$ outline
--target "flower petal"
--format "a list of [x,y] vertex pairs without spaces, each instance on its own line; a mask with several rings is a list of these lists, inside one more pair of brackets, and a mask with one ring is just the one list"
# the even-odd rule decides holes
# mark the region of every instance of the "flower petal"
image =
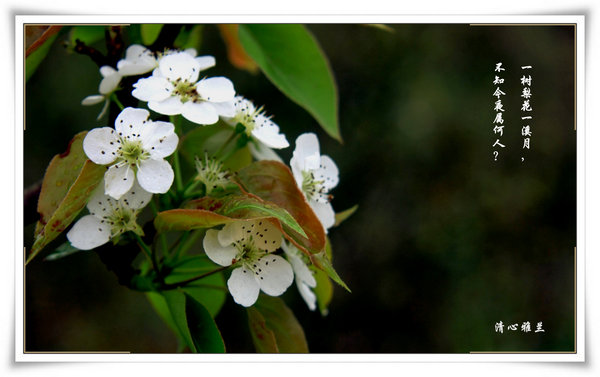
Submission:
[[200,68],[200,63],[193,57],[189,54],[184,52],[177,52],[179,53],[170,54],[165,56],[160,60],[159,69],[162,75],[172,81],[179,79],[186,80],[191,83],[194,83],[198,80]]
[[118,72],[112,67],[107,65],[103,65],[105,66],[100,67],[99,71],[103,78],[116,74]]
[[97,164],[104,165],[111,163],[116,159],[116,152],[119,146],[117,136],[114,129],[107,127],[100,128],[95,128],[88,132],[83,142],[83,148],[86,155],[90,160]]
[[272,149],[268,147],[258,140],[254,140],[254,142],[247,143],[251,154],[256,160],[271,160],[278,161],[283,163],[283,160]]
[[283,258],[277,255],[267,254],[256,262],[256,267],[254,272],[261,290],[267,294],[273,296],[278,296],[285,292],[292,283],[294,279],[294,275],[291,265]]
[[202,80],[196,85],[196,90],[200,95],[202,99],[211,102],[225,102],[233,100],[235,96],[235,92],[233,84],[230,80],[224,77],[214,77]]
[[207,125],[216,123],[218,121],[219,117],[215,108],[212,104],[205,102],[200,102],[196,103],[189,101],[183,105],[181,113],[185,118],[195,123],[203,125]]
[[196,57],[195,59],[199,64],[199,69],[201,70],[205,70],[209,68],[213,67],[216,65],[216,61],[214,57],[209,55],[204,56]]
[[206,255],[214,262],[222,266],[230,266],[235,258],[238,252],[237,248],[231,244],[224,246],[221,245],[218,238],[219,231],[214,229],[208,229],[203,241],[203,244]]
[[335,213],[332,207],[331,203],[327,202],[324,203],[315,201],[310,199],[309,204],[322,224],[326,231],[330,228],[335,224]]
[[311,311],[314,311],[316,308],[316,297],[315,293],[311,290],[309,286],[303,282],[297,279],[296,280],[297,287],[301,296],[304,300]]
[[91,95],[84,98],[81,103],[82,105],[87,106],[97,104],[103,102],[105,99],[106,98],[102,95]]
[[141,139],[144,150],[148,151],[152,159],[161,159],[170,155],[174,152],[178,144],[178,137],[174,130],[174,126],[172,123],[160,121],[148,122],[141,132]]
[[267,146],[271,148],[280,149],[290,146],[284,134],[279,133],[279,127],[273,122],[267,118],[262,115],[258,115],[255,120],[256,126],[252,131],[252,135],[263,143]]
[[258,297],[260,289],[259,284],[255,278],[253,273],[245,266],[233,270],[227,284],[230,292],[235,302],[243,306],[248,307],[254,304]]
[[130,45],[126,52],[125,59],[119,61],[117,65],[120,74],[124,76],[140,75],[152,71],[158,64],[157,60],[149,49],[141,45]]
[[87,207],[91,215],[93,215],[101,219],[105,216],[112,212],[114,208],[117,204],[117,201],[113,199],[109,196],[105,194],[105,186],[104,182],[101,182],[92,194],[87,204]]
[[125,193],[131,189],[135,179],[135,175],[132,169],[127,165],[118,166],[116,163],[110,167],[105,174],[105,194],[110,196],[115,199],[120,199]]
[[[215,109],[218,114],[222,117],[226,117],[230,118],[235,116],[235,108],[233,100],[229,101],[223,102],[211,102],[211,104]],[[234,125],[235,127],[235,124],[231,124]]]
[[137,108],[127,107],[118,115],[115,121],[115,128],[120,137],[129,139],[132,137],[138,138],[144,126],[148,120],[150,113],[146,110]]
[[89,250],[104,244],[110,240],[111,229],[109,225],[93,215],[87,215],[77,221],[67,234],[67,238],[74,248],[85,250]]
[[170,97],[173,89],[173,86],[166,78],[162,77],[151,76],[151,77],[139,79],[133,86],[132,96],[142,101],[148,102],[151,101],[161,101]]
[[113,92],[117,89],[122,78],[120,74],[113,74],[103,78],[99,86],[99,93],[105,95],[109,94]]
[[287,258],[291,265],[297,280],[298,279],[307,285],[311,287],[316,287],[316,281],[312,273],[306,264],[305,264],[300,255],[300,251],[293,245],[286,242],[283,242],[281,246]]
[[121,206],[126,206],[132,209],[140,209],[146,206],[150,201],[152,197],[152,193],[145,191],[136,180],[133,185],[131,189],[121,197],[119,201]]
[[296,147],[293,153],[293,159],[299,168],[304,171],[312,170],[318,168],[320,164],[320,154],[318,138],[314,133],[305,133],[296,138]]
[[172,185],[174,177],[174,172],[170,165],[167,161],[163,160],[147,159],[149,160],[142,161],[137,172],[137,178],[141,187],[147,191],[153,193],[166,193]]
[[183,104],[178,96],[172,96],[160,101],[152,101],[148,102],[148,107],[152,110],[158,113],[166,115],[177,115],[182,113],[183,108]]
[[338,184],[339,180],[339,171],[336,164],[330,157],[326,155],[322,155],[320,167],[313,172],[315,181],[323,181],[323,186],[328,190],[332,189]]
[[256,220],[250,223],[250,229],[246,228],[247,234],[252,236],[252,241],[257,248],[270,252],[277,250],[281,246],[282,240],[282,233],[277,227],[270,222],[265,220]]
[[226,224],[218,233],[218,238],[219,243],[223,248],[236,242],[245,242],[247,233],[246,230],[251,229],[250,225],[254,222],[240,220],[235,222]]

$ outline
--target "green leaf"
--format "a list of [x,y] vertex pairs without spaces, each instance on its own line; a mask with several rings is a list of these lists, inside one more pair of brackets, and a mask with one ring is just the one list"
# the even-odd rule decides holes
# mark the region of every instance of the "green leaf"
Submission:
[[339,212],[335,214],[335,222],[334,226],[338,226],[344,221],[354,214],[358,208],[358,205],[354,205],[354,206],[346,210]]
[[77,39],[89,46],[105,38],[106,26],[92,25],[80,25],[72,28],[70,32],[70,40],[72,45],[75,46]]
[[284,24],[256,24],[252,25],[239,25],[239,39],[247,53],[258,65],[270,81],[292,100],[305,109],[314,117],[325,131],[334,138],[341,141],[341,137],[338,123],[338,99],[337,90],[329,64],[321,49],[312,34],[302,25]]
[[328,307],[333,297],[333,285],[327,274],[321,270],[315,270],[314,277],[317,283],[316,287],[313,290],[316,296],[318,308],[322,316],[326,316],[328,313]]
[[225,353],[225,346],[223,340],[215,322],[206,308],[191,296],[186,293],[186,314],[188,323],[188,327],[197,352],[210,353]]
[[349,292],[352,292],[345,283],[340,277],[333,267],[329,258],[325,250],[320,253],[311,255],[310,258],[313,264],[318,268],[327,273],[329,277],[344,288]]
[[61,244],[54,252],[48,255],[44,258],[44,261],[52,261],[60,259],[80,251],[83,251],[72,246],[69,242],[64,242],[66,243]]
[[159,293],[153,291],[145,292],[146,297],[151,304],[154,309],[162,320],[166,323],[170,330],[174,332],[178,338],[183,341],[183,337],[180,332],[172,316],[166,301],[165,297]]
[[285,230],[300,233],[304,232],[302,228],[290,214],[284,209],[255,197],[243,195],[229,195],[221,198],[204,198],[192,201],[187,204],[188,208],[171,210],[160,212],[156,217],[154,223],[155,227],[159,232],[189,230],[193,229],[208,228],[229,223],[240,220],[261,219],[275,219],[281,222]]
[[[209,312],[213,318],[217,315],[225,302],[227,290],[225,280],[222,273],[216,273],[202,279],[201,281],[195,282],[181,288],[183,292],[185,292],[203,305]],[[198,255],[180,264],[174,269],[170,273],[165,279],[166,284],[172,284],[184,281],[209,271],[213,270],[218,267],[204,255]]]
[[209,312],[198,302],[181,290],[177,289],[162,292],[175,326],[185,342],[192,352],[222,353],[225,351],[224,344],[219,331]]
[[[193,167],[195,164],[195,157],[205,158],[204,157],[206,151],[209,156],[213,156],[221,147],[235,130],[231,127],[218,124],[197,127],[183,136],[179,145],[179,150],[185,161]],[[248,165],[252,162],[252,157],[248,148],[242,148],[229,157],[223,162],[224,167],[234,172]],[[222,151],[221,155],[229,155],[229,152],[235,147],[235,143],[231,143]]]
[[106,170],[105,166],[97,165],[87,159],[82,146],[86,132],[81,132],[72,139],[66,152],[55,156],[51,161],[46,171],[42,185],[38,205],[38,211],[41,216],[40,221],[36,224],[35,239],[31,252],[27,259],[27,264],[50,242],[66,229],[85,206],[91,194],[100,182]]
[[266,201],[271,202],[286,210],[298,223],[302,228],[304,235],[299,232],[286,232],[291,237],[293,242],[307,255],[318,253],[324,249],[326,241],[323,226],[299,189],[289,167],[277,161],[258,161],[237,172],[236,179],[244,190],[261,198]]
[[158,37],[164,25],[162,24],[140,24],[140,30],[142,41],[144,45],[151,45]]
[[200,50],[202,39],[202,32],[205,25],[194,25],[191,29],[183,28],[178,35],[174,42],[174,46],[180,49],[184,50],[188,48],[192,48],[196,49],[196,51]]
[[256,351],[262,353],[308,353],[308,347],[303,329],[295,317],[293,313],[280,298],[261,294],[254,306],[247,308],[248,321],[251,334]]
[[[41,26],[37,27],[41,32],[40,36],[36,34],[35,40],[31,42],[27,41],[28,46],[26,53],[25,68],[26,82],[33,75],[48,53],[53,43],[57,37],[60,26],[41,27]],[[26,26],[26,33],[36,28],[35,26]]]

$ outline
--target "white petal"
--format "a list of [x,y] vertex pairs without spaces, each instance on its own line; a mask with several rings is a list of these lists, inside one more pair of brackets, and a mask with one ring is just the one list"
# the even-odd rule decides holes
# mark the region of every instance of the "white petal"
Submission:
[[290,146],[284,134],[279,133],[279,127],[274,123],[267,118],[261,115],[258,115],[256,121],[256,126],[252,131],[252,135],[263,143],[267,146],[271,148],[280,149]]
[[284,250],[285,254],[293,269],[295,276],[310,287],[316,287],[316,281],[312,273],[306,264],[305,264],[300,255],[301,252],[293,245],[288,245],[285,241],[282,244],[282,249]]
[[151,101],[161,101],[171,96],[171,93],[173,89],[173,85],[164,77],[159,77],[151,76],[151,77],[139,79],[133,86],[132,96],[142,101],[148,102]]
[[195,86],[202,99],[211,102],[225,102],[233,100],[235,96],[235,92],[233,84],[230,80],[224,77],[214,77],[202,80]]
[[339,171],[334,161],[330,157],[326,155],[322,155],[321,160],[320,167],[313,171],[315,181],[324,181],[323,185],[327,190],[331,189],[337,185],[339,181]]
[[148,122],[141,132],[141,139],[143,147],[146,151],[148,151],[153,159],[161,159],[170,155],[174,152],[178,144],[178,137],[175,133],[173,124],[161,121],[157,121],[153,122]]
[[104,165],[111,163],[116,159],[116,154],[119,144],[117,143],[118,139],[114,129],[107,127],[95,128],[88,132],[83,142],[83,148],[85,153],[90,160],[97,164]]
[[249,149],[253,157],[257,160],[271,160],[278,161],[283,163],[283,161],[276,152],[275,152],[270,148],[265,145],[258,140],[253,140],[255,141],[248,144]]
[[137,108],[127,107],[118,115],[115,121],[115,129],[120,137],[129,139],[128,136],[138,138],[148,119],[150,114],[147,110]]
[[256,220],[251,223],[250,229],[247,229],[247,235],[251,235],[253,243],[258,248],[270,252],[277,250],[281,246],[282,240],[282,232],[274,225],[271,222],[263,220]]
[[[214,57],[212,56],[207,55],[205,56],[196,57],[195,59],[199,64],[199,69],[201,70],[205,70],[209,68],[213,67],[216,65],[216,61]],[[192,55],[195,56],[195,55],[196,54]]]
[[309,204],[322,224],[326,231],[330,228],[335,224],[335,213],[330,202],[322,203],[310,199]]
[[151,193],[166,193],[172,185],[174,177],[174,173],[169,163],[165,160],[161,160],[147,159],[149,160],[142,161],[137,172],[137,178],[142,188]]
[[105,76],[100,83],[99,88],[99,93],[105,95],[109,94],[115,91],[119,85],[119,84],[121,80],[121,75],[119,74],[111,74],[113,75]]
[[199,62],[193,57],[187,53],[183,52],[176,53],[165,56],[160,60],[159,69],[162,75],[172,81],[179,79],[188,81],[194,83],[198,80],[200,68]]
[[243,306],[248,307],[254,304],[258,297],[260,289],[259,285],[252,272],[247,267],[243,266],[233,270],[227,284],[230,292],[235,302]]
[[[233,99],[232,101],[222,102],[211,102],[212,105],[215,109],[219,116],[224,117],[228,117],[230,118],[235,116],[236,112]],[[235,124],[231,124],[234,125],[235,127]]]
[[152,101],[148,102],[148,107],[152,110],[158,113],[165,115],[177,115],[182,113],[183,108],[183,104],[178,96],[172,96],[160,101]]
[[183,105],[181,113],[185,118],[195,123],[203,125],[207,125],[216,123],[218,121],[219,117],[216,110],[212,104],[205,102],[200,102],[196,103],[189,101]]
[[320,161],[320,154],[318,138],[314,133],[305,133],[296,138],[296,145],[293,156],[299,165],[301,169],[306,171],[318,168]]
[[121,206],[126,206],[133,209],[140,209],[146,206],[150,201],[152,197],[152,193],[148,192],[142,188],[136,180],[133,185],[131,189],[120,198],[119,202]]
[[224,247],[232,244],[236,242],[245,242],[246,239],[247,229],[251,229],[250,225],[254,222],[246,221],[237,221],[235,222],[226,224],[218,233],[217,237],[220,245]]
[[104,178],[105,180],[105,194],[110,196],[115,199],[120,199],[125,193],[131,189],[135,179],[135,175],[132,169],[127,165],[123,165],[120,167],[116,164],[110,167],[105,174]]
[[304,300],[311,311],[314,311],[316,308],[316,296],[314,292],[310,289],[310,287],[301,281],[297,279],[296,280],[297,287],[301,296]]
[[67,234],[67,237],[73,247],[83,250],[89,250],[102,245],[109,241],[111,229],[107,223],[101,223],[100,219],[92,215],[87,215],[78,220]]
[[127,49],[125,59],[119,61],[117,65],[120,74],[124,76],[139,75],[152,71],[158,64],[157,60],[153,55],[150,50],[143,46],[139,45],[132,45]]
[[100,67],[100,74],[105,78],[109,76],[113,75],[117,73],[117,70],[107,65]]
[[182,51],[187,54],[193,57],[195,57],[197,56],[197,52],[195,48],[188,48],[184,50]]
[[222,246],[219,241],[218,236],[219,231],[212,229],[207,230],[207,231],[203,241],[203,244],[206,255],[214,262],[222,266],[227,266],[231,265],[233,260],[236,256],[238,252],[237,248],[231,244],[226,246]]
[[104,101],[105,99],[106,98],[102,95],[91,95],[86,97],[82,100],[81,104],[87,106],[97,104]]
[[254,272],[261,290],[267,294],[273,296],[278,296],[285,292],[292,283],[294,278],[292,267],[285,259],[277,255],[267,254],[256,262],[256,267]]
[[102,181],[96,189],[95,189],[88,202],[87,207],[91,215],[93,215],[101,219],[111,213],[117,205],[117,201],[109,196],[105,194],[105,185]]

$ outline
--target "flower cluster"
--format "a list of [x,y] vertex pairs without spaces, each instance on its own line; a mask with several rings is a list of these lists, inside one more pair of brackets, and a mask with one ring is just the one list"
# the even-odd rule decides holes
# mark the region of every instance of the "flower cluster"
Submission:
[[[282,161],[274,150],[289,147],[287,139],[263,108],[236,93],[232,82],[224,77],[202,77],[201,72],[216,65],[213,56],[196,56],[196,50],[153,52],[141,45],[131,45],[115,68],[104,66],[99,69],[102,76],[98,95],[86,97],[82,103],[88,105],[105,101],[102,116],[125,76],[143,76],[133,85],[131,96],[147,103],[148,108],[161,115],[181,116],[196,124],[209,125],[221,121],[235,128],[231,137],[245,133],[243,147],[247,145],[254,158]],[[179,138],[173,123],[150,119],[150,112],[145,109],[127,107],[117,117],[113,127],[93,128],[84,139],[83,148],[88,158],[96,164],[108,166],[103,181],[86,206],[90,214],[81,218],[66,235],[74,247],[86,250],[97,247],[130,230],[138,235],[144,234],[137,222],[137,215],[151,199],[152,194],[165,194],[171,190],[176,173],[166,158],[177,152]],[[210,260],[221,266],[233,268],[226,284],[235,302],[249,307],[256,302],[260,291],[272,296],[282,295],[294,281],[311,311],[316,309],[316,296],[313,290],[317,285],[309,259],[293,244],[286,240],[282,231],[273,220],[264,218],[251,220],[235,220],[218,229],[208,229],[203,240],[204,251]],[[297,138],[290,166],[296,183],[326,232],[335,222],[335,214],[330,202],[330,192],[338,183],[338,168],[331,158],[321,154],[317,135],[306,132]],[[169,193],[175,197],[190,194],[197,183],[204,184],[204,196],[211,196],[217,188],[226,191],[231,182],[229,173],[224,167],[222,161],[205,153],[203,160],[196,155],[196,175],[192,184]]]

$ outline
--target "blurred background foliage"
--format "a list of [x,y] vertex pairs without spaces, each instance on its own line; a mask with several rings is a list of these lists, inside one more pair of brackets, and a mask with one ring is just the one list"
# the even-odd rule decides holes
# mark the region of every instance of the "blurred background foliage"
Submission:
[[[565,26],[390,25],[391,31],[365,25],[308,25],[329,59],[339,89],[339,116],[343,145],[326,135],[309,114],[286,98],[261,74],[233,68],[217,26],[202,27],[202,39],[197,41],[199,53],[216,56],[217,66],[206,73],[211,76],[223,75],[233,80],[237,91],[267,109],[293,146],[279,153],[289,163],[296,136],[309,130],[319,135],[322,153],[331,155],[340,168],[340,183],[334,191],[333,205],[337,212],[358,204],[360,209],[340,227],[329,231],[336,269],[352,290],[350,294],[336,285],[328,316],[309,311],[293,286],[283,297],[303,326],[311,352],[456,353],[474,351],[572,351],[574,347],[574,248],[576,244],[576,134],[574,130],[574,27]],[[123,288],[93,252],[82,252],[50,263],[38,258],[26,267],[26,350],[31,351],[100,351],[175,352],[176,340],[152,309],[143,294]],[[95,120],[101,106],[82,107],[80,100],[97,92],[100,77],[97,66],[86,56],[71,52],[62,45],[69,35],[59,33],[48,54],[26,85],[26,130],[24,134],[24,184],[26,189],[40,181],[53,154],[62,153],[75,133],[107,124]],[[216,319],[229,352],[253,352],[245,311],[229,298]],[[505,146],[494,163],[493,148],[494,66],[501,61],[504,67]],[[532,65],[533,112],[531,150],[522,155],[520,79],[522,65]],[[501,321],[505,324],[542,321],[546,333],[494,332],[494,323]],[[25,210],[24,246],[31,247],[35,218]],[[64,235],[48,246],[47,253],[64,242]]]

